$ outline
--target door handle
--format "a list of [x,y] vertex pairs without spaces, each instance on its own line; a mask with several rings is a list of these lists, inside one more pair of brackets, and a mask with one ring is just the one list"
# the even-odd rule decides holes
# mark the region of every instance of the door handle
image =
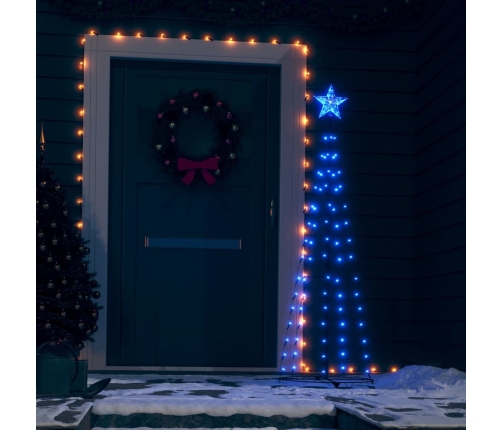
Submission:
[[270,228],[274,229],[274,225],[275,211],[274,199],[273,197],[270,203],[270,213],[269,211],[270,217]]

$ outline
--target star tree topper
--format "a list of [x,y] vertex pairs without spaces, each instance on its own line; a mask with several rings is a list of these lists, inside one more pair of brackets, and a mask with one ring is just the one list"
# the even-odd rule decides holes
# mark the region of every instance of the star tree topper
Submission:
[[328,92],[326,96],[314,96],[318,101],[322,103],[323,106],[319,116],[319,118],[328,113],[332,113],[341,119],[341,118],[338,106],[342,103],[348,99],[345,97],[335,97],[334,90],[332,85],[330,85]]

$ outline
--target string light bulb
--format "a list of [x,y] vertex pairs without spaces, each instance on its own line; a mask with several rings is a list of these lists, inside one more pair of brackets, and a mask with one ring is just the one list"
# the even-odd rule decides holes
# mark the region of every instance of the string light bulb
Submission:
[[83,227],[83,222],[81,221],[80,220],[77,224],[77,228],[82,229]]
[[79,90],[83,90],[84,88],[84,84],[79,84],[78,87]]
[[78,130],[78,133],[77,133],[79,136],[83,136],[84,133],[83,130]]

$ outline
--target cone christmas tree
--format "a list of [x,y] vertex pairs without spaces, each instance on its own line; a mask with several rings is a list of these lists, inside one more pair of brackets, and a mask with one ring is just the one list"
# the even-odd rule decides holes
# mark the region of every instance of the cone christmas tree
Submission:
[[98,283],[92,279],[95,275],[88,272],[87,257],[90,251],[81,237],[80,231],[71,220],[65,199],[65,194],[54,177],[52,169],[44,164],[42,156],[37,159],[36,174],[36,244],[37,248],[36,255],[36,298],[37,314],[36,319],[37,347],[45,342],[58,342],[65,340],[79,351],[84,347],[83,341],[92,340],[93,333],[98,330],[97,321],[100,307],[91,299],[99,299]]

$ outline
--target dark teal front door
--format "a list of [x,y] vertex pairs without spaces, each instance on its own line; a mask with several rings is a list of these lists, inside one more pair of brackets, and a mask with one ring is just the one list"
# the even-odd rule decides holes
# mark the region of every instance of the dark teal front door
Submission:
[[[121,60],[113,60],[111,70],[110,148],[107,325],[107,366],[245,367],[275,367],[277,356],[277,303],[278,217],[270,218],[270,203],[279,201],[279,134],[280,112],[279,99],[280,69],[266,66]],[[181,91],[187,91],[201,87],[217,93],[240,119],[241,145],[236,151],[237,157],[229,174],[210,186],[203,182],[187,185],[166,171],[152,147],[152,124],[161,101]],[[189,145],[205,139],[211,147],[212,125],[194,117],[176,132]]]

